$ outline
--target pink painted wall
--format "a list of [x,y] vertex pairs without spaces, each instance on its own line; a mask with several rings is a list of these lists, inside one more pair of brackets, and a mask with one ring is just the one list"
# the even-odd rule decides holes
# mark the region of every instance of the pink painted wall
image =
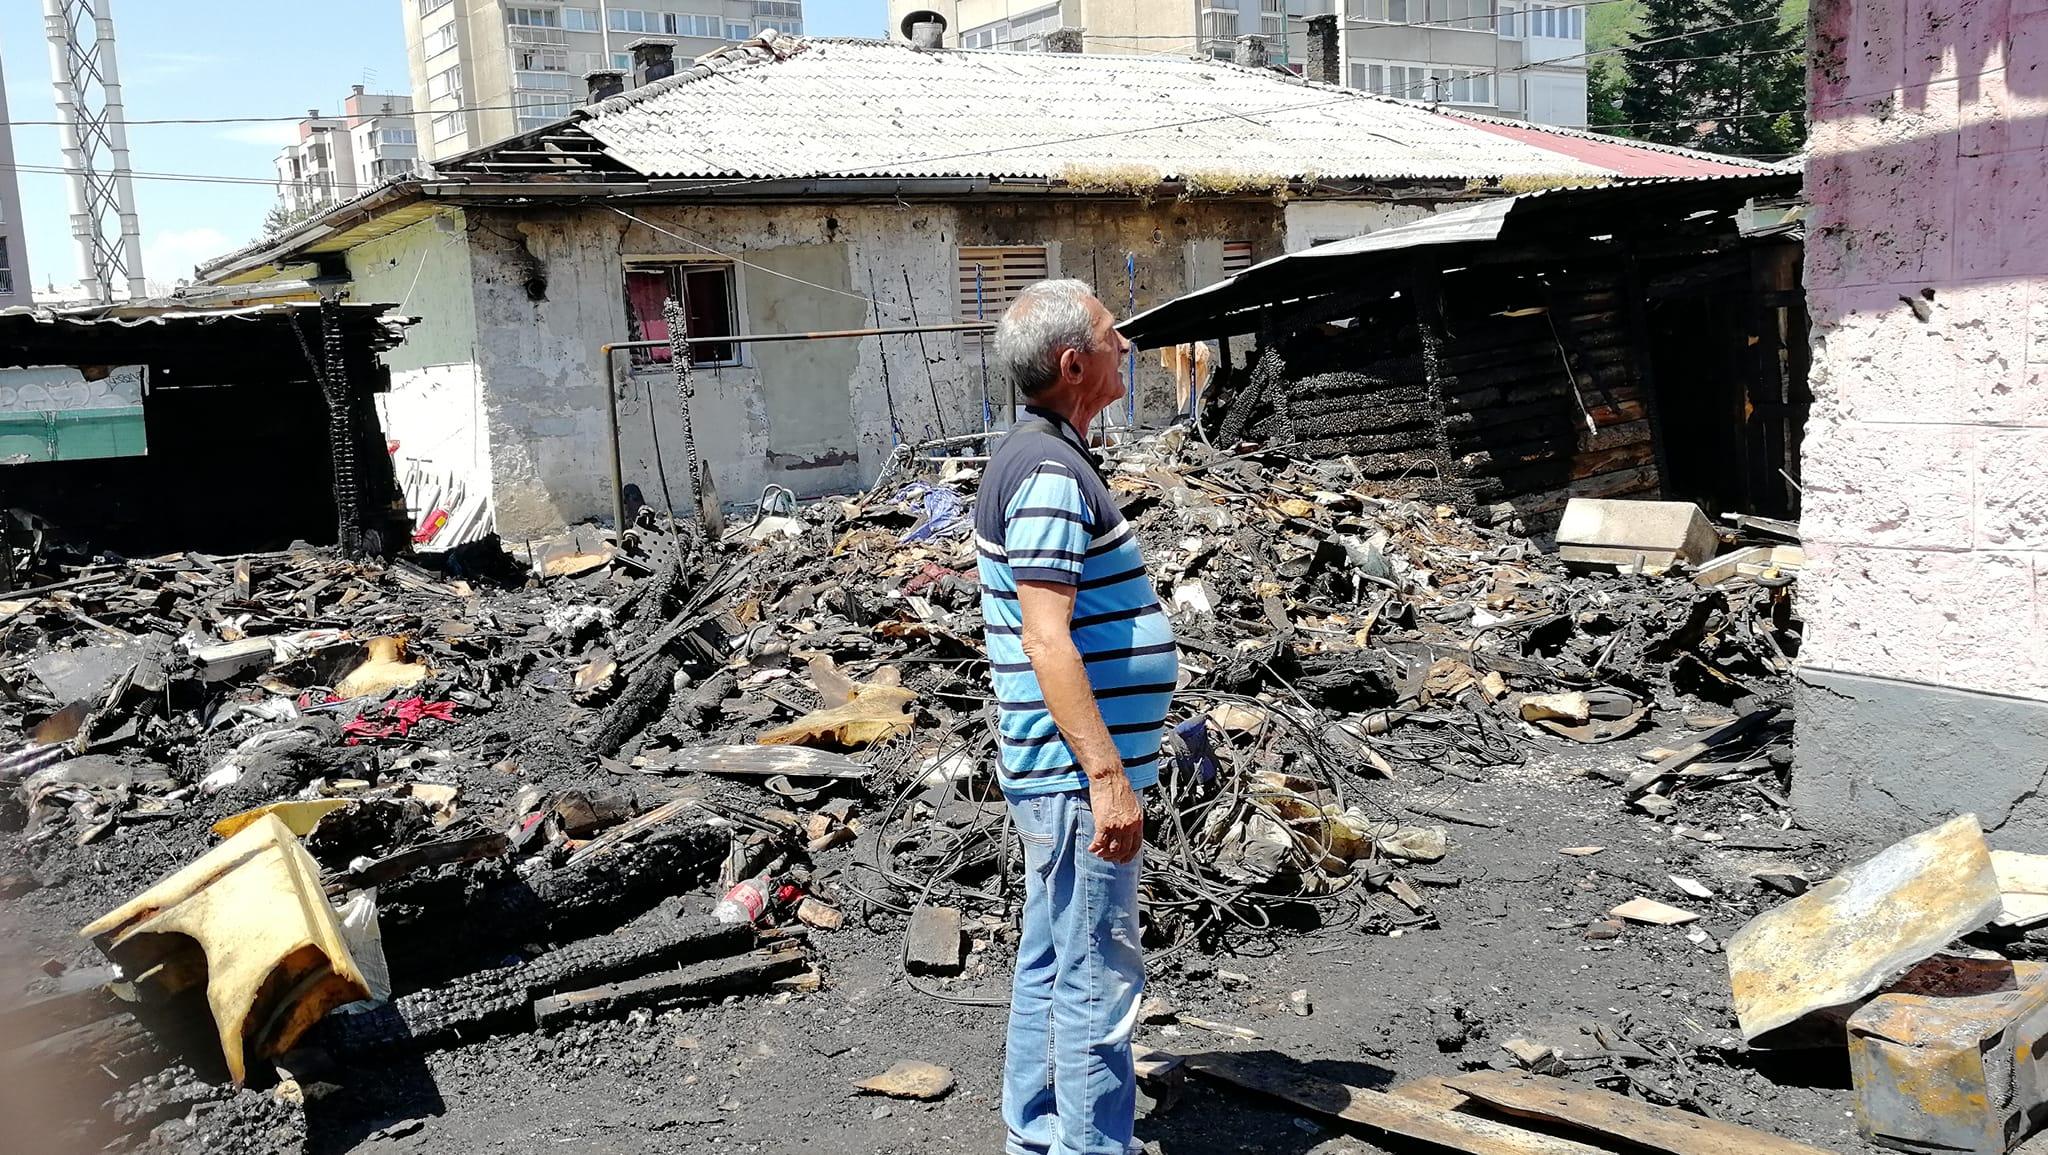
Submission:
[[1814,322],[1813,411],[1804,442],[1803,532],[1815,565],[1800,586],[1810,632],[1801,659],[1806,666],[2048,700],[2048,0],[1813,0],[1812,147],[1806,185],[1814,206],[1804,273]]

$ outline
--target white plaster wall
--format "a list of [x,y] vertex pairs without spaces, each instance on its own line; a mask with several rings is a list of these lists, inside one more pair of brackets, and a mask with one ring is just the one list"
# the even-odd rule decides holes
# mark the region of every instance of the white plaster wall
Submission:
[[417,532],[440,510],[450,523],[440,532],[415,536],[419,545],[445,549],[491,532],[489,432],[482,418],[480,379],[477,367],[473,275],[466,221],[460,210],[451,210],[356,248],[348,254],[353,300],[392,302],[398,315],[415,317],[404,342],[383,356],[392,376],[389,391],[375,398],[382,429]]
[[[522,214],[473,210],[470,231],[479,373],[498,530],[510,540],[611,513],[601,344],[625,339],[624,256],[701,254],[704,246],[738,258],[743,331],[765,331],[743,304],[765,288],[838,307],[873,292],[882,324],[954,322],[957,248],[963,244],[1045,244],[1053,250],[1054,274],[1095,279],[1112,310],[1126,312],[1132,291],[1124,272],[1124,253],[1138,253],[1137,308],[1145,308],[1187,291],[1185,256],[1191,238],[1250,239],[1260,260],[1279,252],[1280,212],[1271,202],[1216,205],[1114,203],[1008,205],[648,206],[634,208],[635,222],[600,207]],[[710,465],[722,501],[749,505],[770,482],[812,497],[872,482],[897,442],[982,429],[982,376],[978,347],[954,334],[860,338],[845,383],[848,463],[792,464],[791,457],[820,458],[813,420],[801,448],[779,443],[766,394],[791,382],[763,379],[759,354],[749,351],[740,367],[697,370],[692,415],[699,452]],[[662,478],[676,506],[687,506],[689,490],[673,370],[622,373],[618,401],[622,474],[651,503],[663,505]],[[795,246],[841,246],[844,284],[799,284],[766,272]],[[1141,356],[1137,381],[1141,420],[1166,417],[1172,385],[1155,357]],[[546,278],[542,300],[528,296],[536,271]],[[990,383],[999,414],[1002,387]]]
[[2048,209],[2048,141],[2042,77],[2048,76],[2048,12],[1915,5],[1904,0],[1823,0],[1814,6],[1816,56],[1810,103],[1814,110],[1807,189],[1814,206],[1805,274],[1814,332],[1813,407],[1803,446],[1803,532],[1812,564],[1799,585],[1808,633],[1800,659],[1806,667],[2048,700]]
[[1344,239],[1415,221],[1432,214],[1434,207],[1421,204],[1397,204],[1380,201],[1294,201],[1287,204],[1284,215],[1286,252],[1295,252],[1309,247],[1319,240]]

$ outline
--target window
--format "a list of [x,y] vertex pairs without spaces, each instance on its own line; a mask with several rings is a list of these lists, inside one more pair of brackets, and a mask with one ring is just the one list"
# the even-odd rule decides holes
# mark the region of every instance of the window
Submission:
[[[1353,19],[1381,22],[1406,22],[1409,18],[1409,0],[1346,0],[1346,15]],[[1417,0],[1418,10],[1422,7],[1424,0]]]
[[562,10],[561,26],[569,31],[600,32],[604,29],[597,10],[590,8],[567,7]]
[[378,139],[382,145],[413,145],[417,143],[417,134],[415,129],[388,127],[379,130]]
[[419,15],[423,17],[450,4],[453,0],[419,0]]
[[725,39],[732,41],[745,41],[751,39],[754,34],[752,25],[744,23],[727,22],[725,26]]
[[1498,24],[1498,35],[1504,39],[1519,39],[1523,37],[1522,17],[1518,7],[1514,4],[1502,2]]
[[630,53],[613,53],[611,59],[611,69],[625,73],[630,80],[634,70],[632,58]]
[[426,36],[425,54],[430,57],[455,47],[458,39],[456,22],[451,21],[436,28]]
[[569,91],[573,88],[571,78],[564,72],[545,72],[515,71],[514,76],[515,88],[520,90]]
[[518,130],[522,132],[544,127],[569,115],[573,102],[565,95],[532,95],[521,92],[514,95]]
[[672,35],[707,38],[718,39],[723,29],[721,19],[714,15],[683,13],[663,13],[663,31]]
[[762,30],[773,30],[780,34],[794,36],[803,36],[803,26],[801,21],[795,20],[783,20],[763,19],[756,22]]
[[511,7],[506,9],[506,24],[515,26],[532,27],[558,28],[562,26],[561,13],[560,9]]
[[1252,243],[1248,241],[1225,241],[1223,245],[1222,262],[1223,276],[1230,277],[1249,268],[1254,264]]
[[459,101],[461,96],[461,79],[459,66],[454,66],[430,76],[427,86],[429,100],[447,98],[453,98]]
[[1526,10],[1527,36],[1575,40],[1584,39],[1584,16],[1582,7],[1556,8],[1539,5],[1532,5]]
[[[672,297],[682,305],[691,337],[725,336],[735,334],[737,314],[734,270],[730,262],[629,263],[624,278],[629,337],[635,340],[666,340],[671,336],[664,315],[664,303]],[[691,364],[698,366],[738,365],[738,348],[736,344],[696,344],[690,347]],[[668,348],[634,349],[633,363],[637,366],[670,363]]]
[[1238,34],[1239,13],[1233,9],[1204,9],[1201,13],[1201,29],[1204,40],[1214,45],[1229,46]]
[[12,293],[14,289],[11,271],[11,263],[7,247],[7,238],[0,236],[0,293]]
[[[956,315],[962,321],[998,319],[1024,288],[1049,276],[1048,250],[1043,246],[963,246],[959,249]],[[971,343],[979,343],[983,334],[969,333],[965,338]]]
[[658,33],[662,30],[661,13],[640,10],[613,8],[609,10],[609,22],[610,30],[616,32],[643,33]]
[[1491,29],[1491,0],[1445,0],[1445,26],[1464,30],[1487,31]]
[[434,117],[432,123],[434,138],[436,142],[445,141],[464,132],[460,113],[448,113]]
[[1353,61],[1350,73],[1351,86],[1384,95],[1413,100],[1491,106],[1494,102],[1493,72],[1484,70],[1461,69],[1401,62]]
[[[1043,34],[1065,26],[1060,5],[1050,5],[1013,18],[976,27],[962,33],[960,43],[963,48],[1006,49],[1026,49],[1041,45]],[[778,26],[777,30],[801,35],[800,21],[791,29],[782,29],[777,21],[759,21],[764,26]],[[767,0],[757,0],[757,7]]]
[[537,48],[514,46],[513,55],[516,70],[568,73],[569,54],[563,49]]
[[755,16],[776,19],[801,19],[803,15],[801,0],[754,0],[753,11]]

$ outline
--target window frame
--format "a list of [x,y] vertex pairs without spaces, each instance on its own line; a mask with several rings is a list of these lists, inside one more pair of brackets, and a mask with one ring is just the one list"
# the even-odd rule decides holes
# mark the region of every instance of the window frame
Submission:
[[[955,318],[961,322],[998,319],[1026,285],[1056,276],[1051,246],[1044,244],[1015,244],[1011,245],[957,245],[953,254],[956,273]],[[985,332],[967,331],[960,335],[969,348],[979,346],[986,336]],[[981,266],[981,316],[976,313],[975,268]]]
[[1222,257],[1221,266],[1224,278],[1228,278],[1242,272],[1256,264],[1253,242],[1247,240],[1223,240],[1222,245]]
[[[635,314],[631,284],[632,275],[659,272],[667,277],[667,293],[689,310],[688,279],[693,275],[717,272],[723,277],[724,305],[731,336],[743,335],[745,328],[740,308],[745,296],[738,261],[705,255],[632,255],[623,259],[622,303],[630,339],[643,340],[643,328]],[[724,356],[716,355],[719,345],[691,346],[692,369],[744,368],[746,344],[734,341],[723,346]],[[671,368],[667,349],[633,349],[629,358],[633,371]]]

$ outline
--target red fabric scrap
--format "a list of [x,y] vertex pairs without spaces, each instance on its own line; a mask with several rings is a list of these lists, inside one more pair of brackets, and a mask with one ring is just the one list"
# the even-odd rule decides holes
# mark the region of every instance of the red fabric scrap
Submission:
[[344,723],[342,729],[350,746],[363,740],[407,736],[412,727],[427,719],[452,721],[457,704],[453,701],[427,702],[423,697],[415,696],[389,702],[379,710],[366,712]]

